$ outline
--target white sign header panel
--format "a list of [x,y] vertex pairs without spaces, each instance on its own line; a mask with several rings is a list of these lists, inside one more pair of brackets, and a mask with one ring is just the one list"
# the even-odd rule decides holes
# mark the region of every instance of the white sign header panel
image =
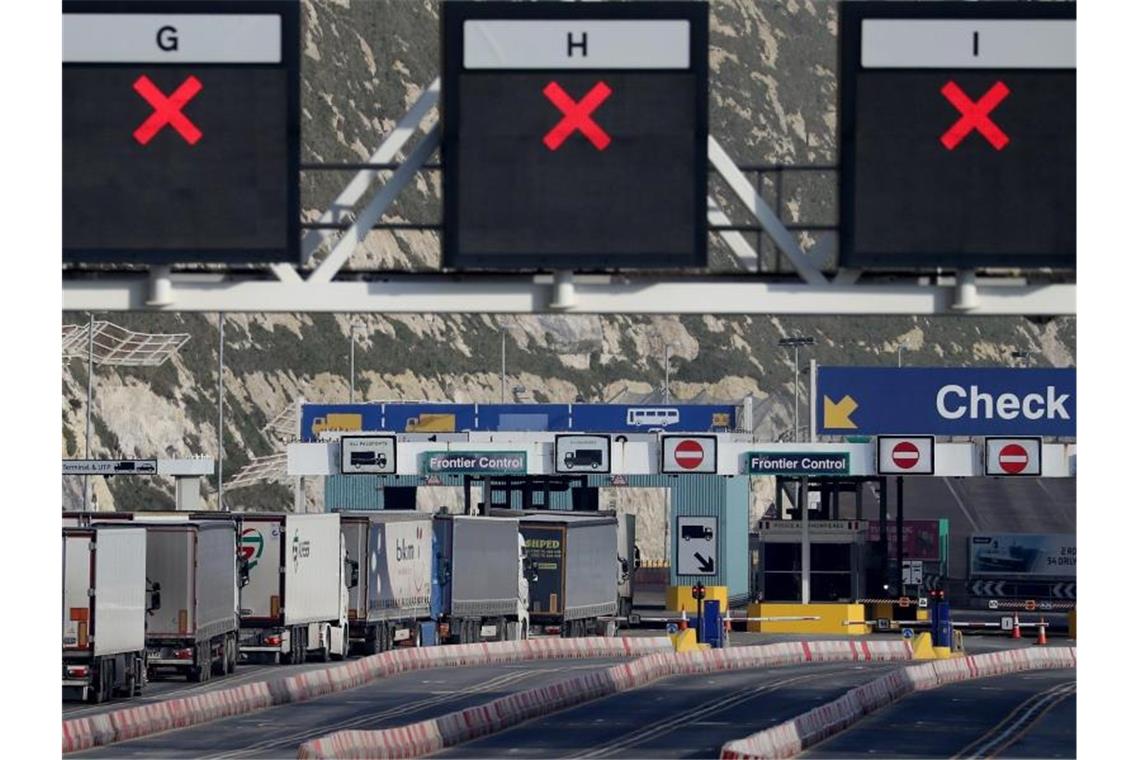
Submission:
[[63,14],[63,63],[280,63],[282,59],[281,38],[281,16],[274,14]]
[[688,69],[690,65],[690,23],[686,20],[465,20],[463,30],[464,68],[469,69],[624,69],[649,70]]

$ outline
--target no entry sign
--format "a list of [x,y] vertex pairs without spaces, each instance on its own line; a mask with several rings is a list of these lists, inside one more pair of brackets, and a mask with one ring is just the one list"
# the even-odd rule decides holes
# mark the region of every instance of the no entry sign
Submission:
[[717,472],[716,436],[694,436],[664,435],[662,439],[662,451],[661,472],[673,474],[688,473],[714,474]]
[[881,474],[934,475],[934,436],[878,436],[877,441],[877,470]]
[[986,474],[997,476],[1041,476],[1041,467],[1042,443],[1040,438],[1027,438],[987,438],[985,442],[985,454]]

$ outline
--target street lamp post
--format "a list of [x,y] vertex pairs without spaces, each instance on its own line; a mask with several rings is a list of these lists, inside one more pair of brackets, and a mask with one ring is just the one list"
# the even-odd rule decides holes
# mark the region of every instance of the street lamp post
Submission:
[[359,323],[353,322],[350,326],[350,403],[355,403],[355,336],[358,328],[362,327]]
[[506,404],[506,361],[505,357],[506,347],[506,333],[504,329],[500,329],[501,337],[501,403]]
[[665,346],[664,389],[664,404],[670,404],[670,369],[671,347],[667,345]]
[[800,346],[811,346],[815,344],[815,338],[804,336],[793,336],[780,339],[778,345],[785,348],[789,347],[793,348],[794,364],[794,422],[793,437],[795,441],[799,442],[799,409],[800,405],[799,382],[800,369],[799,368],[798,354]]

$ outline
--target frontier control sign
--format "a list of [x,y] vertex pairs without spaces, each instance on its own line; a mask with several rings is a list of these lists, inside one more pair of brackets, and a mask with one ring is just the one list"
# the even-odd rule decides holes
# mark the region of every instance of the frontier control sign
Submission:
[[519,451],[457,452],[449,451],[438,451],[422,453],[422,470],[424,474],[527,474],[527,452]]
[[832,453],[808,452],[801,453],[771,452],[750,452],[746,454],[748,475],[804,476],[847,475],[850,471],[850,455],[844,452]]

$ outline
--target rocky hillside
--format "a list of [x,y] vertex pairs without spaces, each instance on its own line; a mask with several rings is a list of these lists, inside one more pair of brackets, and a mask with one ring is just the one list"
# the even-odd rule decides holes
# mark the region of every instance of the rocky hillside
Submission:
[[[1062,366],[1075,364],[1075,321],[1035,321],[1013,318],[794,318],[782,317],[412,316],[297,314],[236,314],[227,316],[225,470],[232,475],[253,458],[280,451],[282,441],[265,427],[299,400],[346,401],[350,324],[357,319],[357,398],[498,401],[500,334],[507,335],[508,388],[522,385],[529,401],[627,400],[661,389],[666,346],[672,354],[671,394],[675,399],[736,400],[750,393],[764,401],[758,434],[777,437],[791,427],[792,357],[775,343],[791,333],[814,336],[819,346],[803,355],[823,363],[894,364],[900,344],[907,365],[1008,365],[1012,350],[1029,351],[1029,365]],[[831,2],[718,0],[712,3],[710,129],[739,163],[836,164],[836,8]],[[303,162],[364,161],[438,72],[438,3],[432,0],[303,0]],[[117,314],[99,316],[142,332],[187,333],[191,337],[173,361],[153,369],[96,368],[92,456],[216,455],[217,316],[189,314]],[[437,232],[429,229],[374,232],[349,264],[355,268],[434,269],[440,260]],[[787,221],[829,224],[836,217],[834,172],[787,176],[778,208]],[[74,359],[63,364],[62,447],[65,456],[83,455],[86,365]],[[95,486],[100,508],[141,508],[170,504],[173,483],[118,478]],[[439,173],[426,171],[405,191],[387,221],[433,224],[439,217]],[[342,172],[308,171],[303,176],[303,201],[308,218],[318,217],[350,176]],[[234,489],[226,498],[236,507],[285,507],[293,502],[289,488],[281,484]],[[65,478],[63,503],[74,506],[79,484]],[[714,269],[736,267],[715,241]],[[86,314],[63,314],[64,323],[86,322]],[[775,205],[772,176],[762,185]],[[762,265],[770,271],[779,265],[769,254]],[[203,495],[213,500],[213,483],[203,486]],[[805,235],[803,245],[810,250],[818,241]],[[743,217],[726,202],[735,220]]]

